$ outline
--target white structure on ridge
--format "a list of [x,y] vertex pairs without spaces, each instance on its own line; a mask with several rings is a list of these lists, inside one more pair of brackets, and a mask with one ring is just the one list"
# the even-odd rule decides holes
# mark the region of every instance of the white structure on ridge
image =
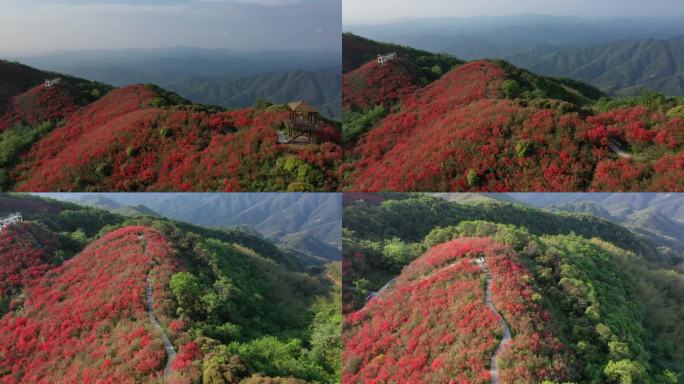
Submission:
[[378,55],[377,57],[377,61],[379,65],[383,65],[387,62],[393,60],[397,58],[397,53],[395,52],[393,52],[386,55]]
[[61,78],[54,78],[56,79],[49,80],[45,80],[45,87],[48,88],[52,88],[53,86],[58,84],[61,83]]
[[23,221],[21,213],[14,213],[4,218],[0,219],[0,235],[2,235],[4,230],[4,229],[13,224],[19,223]]

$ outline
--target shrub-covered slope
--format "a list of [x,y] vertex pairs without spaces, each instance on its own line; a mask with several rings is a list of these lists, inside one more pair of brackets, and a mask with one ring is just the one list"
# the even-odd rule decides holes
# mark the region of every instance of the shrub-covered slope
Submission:
[[[422,191],[640,191],[645,190],[682,191],[680,158],[684,149],[681,133],[684,129],[681,100],[650,94],[631,100],[607,100],[598,89],[574,80],[538,76],[501,61],[475,61],[451,70],[433,82],[396,101],[390,111],[378,100],[376,105],[364,105],[363,111],[345,110],[343,133],[346,143],[343,188],[356,191],[411,190]],[[368,95],[382,94],[372,82]],[[347,91],[356,94],[365,94],[361,85]],[[387,82],[389,93],[394,91],[394,82]]]
[[[7,383],[102,382],[121,383],[165,382],[184,383],[339,382],[341,368],[333,356],[339,356],[339,290],[332,281],[340,264],[330,264],[326,273],[306,273],[291,254],[279,249],[269,242],[244,232],[203,228],[152,216],[128,218],[95,209],[18,195],[0,195],[0,215],[6,214],[5,207],[24,213],[24,224],[10,226],[0,238],[1,275],[7,278],[0,288],[0,345],[0,382]],[[153,312],[162,328],[155,327],[148,312],[148,294],[152,296]],[[168,355],[163,344],[162,330],[167,336],[177,355]],[[30,209],[41,204],[55,209]]]
[[441,383],[454,379],[459,382],[486,383],[490,381],[489,361],[497,346],[502,333],[497,315],[485,305],[485,271],[476,263],[476,258],[484,257],[492,274],[494,302],[511,324],[516,336],[502,355],[501,382],[539,382],[544,379],[561,379],[569,377],[566,357],[563,352],[564,346],[549,330],[553,327],[549,314],[533,301],[537,290],[528,280],[527,271],[516,260],[516,255],[506,246],[486,238],[464,238],[436,246],[410,264],[385,292],[373,299],[362,310],[348,315],[345,324],[345,380],[351,383],[404,381]]
[[124,191],[147,190],[170,191],[232,191],[236,190],[265,191],[289,191],[337,190],[338,184],[337,167],[341,159],[341,148],[336,142],[339,136],[335,123],[324,120],[319,144],[300,146],[283,145],[278,142],[278,129],[282,129],[287,114],[281,106],[252,108],[228,111],[221,108],[195,105],[173,94],[151,85],[132,85],[116,89],[104,95],[110,88],[94,88],[88,93],[83,93],[82,84],[66,79],[51,88],[40,85],[15,96],[7,102],[7,109],[0,118],[0,188],[6,190],[37,191]]
[[[520,210],[513,226],[506,204],[489,204],[486,215],[475,221],[454,209],[482,205],[449,203],[425,209],[420,198],[393,200],[389,194],[384,202],[369,206],[362,202],[352,203],[345,208],[344,261],[344,376],[351,382],[378,382],[416,375],[413,381],[486,383],[491,381],[491,357],[496,359],[501,383],[577,382],[598,383],[681,383],[683,350],[681,346],[684,335],[676,325],[684,319],[684,279],[680,273],[658,267],[637,253],[615,246],[606,240],[614,230],[591,224],[575,226],[573,216],[530,210],[525,214]],[[490,287],[494,307],[503,317],[513,338],[496,353],[504,329],[486,305],[485,291]],[[563,232],[563,223],[569,227],[592,229],[582,232]],[[363,224],[359,209],[370,213]],[[478,268],[477,260],[484,257],[484,268]],[[440,221],[439,216],[452,216]]]

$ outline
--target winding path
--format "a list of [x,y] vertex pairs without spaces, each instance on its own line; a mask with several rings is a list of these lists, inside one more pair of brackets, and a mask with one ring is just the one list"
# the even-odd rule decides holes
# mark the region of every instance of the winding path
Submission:
[[[146,291],[147,309],[151,322],[161,335],[162,342],[163,342],[167,357],[167,362],[164,371],[164,375],[165,381],[168,381],[173,372],[172,364],[176,357],[176,352],[172,344],[157,319],[153,309],[153,300],[152,279],[150,275],[151,269],[148,272],[146,282]],[[147,254],[146,242],[144,236],[140,237],[143,242],[143,253]]]
[[499,355],[508,342],[512,340],[511,332],[509,327],[503,317],[498,311],[492,301],[491,284],[492,277],[486,266],[484,258],[477,259],[477,264],[485,271],[486,284],[485,305],[496,314],[503,329],[503,338],[490,360],[490,379],[492,384],[499,384],[499,370],[497,366],[497,359]]

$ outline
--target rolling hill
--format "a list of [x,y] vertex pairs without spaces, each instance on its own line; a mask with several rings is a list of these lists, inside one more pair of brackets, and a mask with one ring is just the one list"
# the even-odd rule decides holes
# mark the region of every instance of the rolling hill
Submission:
[[0,217],[15,211],[23,212],[24,222],[7,227],[0,236],[0,278],[0,317],[1,341],[0,380],[10,383],[35,383],[89,381],[106,383],[137,382],[230,382],[247,384],[274,382],[298,384],[339,382],[339,338],[335,308],[339,308],[339,288],[334,278],[340,265],[330,264],[326,273],[307,273],[294,256],[281,250],[266,240],[238,230],[216,230],[151,216],[129,218],[97,209],[22,195],[0,195]]
[[345,382],[396,381],[403,377],[418,382],[447,382],[454,379],[471,383],[558,382],[604,382],[681,383],[683,349],[679,346],[684,335],[675,327],[684,317],[681,307],[684,278],[681,274],[659,266],[659,260],[634,247],[637,243],[651,248],[638,235],[604,219],[584,214],[556,213],[493,200],[465,203],[449,202],[439,197],[411,194],[397,200],[386,194],[384,202],[369,205],[362,201],[346,201],[344,212],[344,274],[343,377]]
[[[400,57],[383,66],[370,62],[345,74],[344,83],[356,85],[345,89],[345,101],[356,95],[398,95],[393,97],[375,98],[364,104],[357,102],[344,104],[343,137],[346,143],[343,189],[358,191],[560,191],[678,191],[684,188],[678,181],[681,170],[678,160],[682,156],[680,132],[684,129],[680,100],[651,95],[625,100],[608,100],[598,88],[573,80],[541,76],[499,60],[472,61],[447,71],[437,67],[435,79],[418,88],[402,74],[412,64],[411,57]],[[401,66],[405,70],[394,70],[379,83],[368,82],[368,92],[356,78],[376,76],[362,72],[387,73],[386,66]]]
[[[337,129],[334,123],[323,120],[319,144],[290,146],[278,143],[278,131],[287,115],[285,106],[276,106],[230,110],[193,104],[177,95],[152,85],[131,85],[109,91],[99,86],[91,89],[82,87],[80,80],[64,77],[60,83],[50,88],[40,85],[20,90],[2,109],[6,111],[0,119],[0,166],[0,188],[5,190],[44,191],[130,191],[143,190],[172,191],[206,190],[294,191],[337,190],[336,168],[341,156],[341,147],[336,143]],[[79,96],[86,90],[91,99]]]

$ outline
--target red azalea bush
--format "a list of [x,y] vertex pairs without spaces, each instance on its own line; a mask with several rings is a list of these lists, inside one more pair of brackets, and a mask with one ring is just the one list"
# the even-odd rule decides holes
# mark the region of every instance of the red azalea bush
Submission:
[[57,246],[58,240],[55,236],[28,223],[13,224],[5,229],[0,237],[0,300],[4,297],[10,299],[8,309],[13,310],[18,303],[14,301],[16,295],[26,286],[38,279],[48,271],[53,263],[52,252]]
[[[166,355],[157,331],[151,326],[146,308],[145,290],[147,271],[170,267],[172,248],[158,231],[145,227],[126,227],[110,233],[90,245],[80,254],[48,272],[27,289],[23,312],[8,314],[0,320],[0,370],[2,383],[49,383],[60,382],[117,383],[156,382],[160,377]],[[155,301],[157,292],[165,289],[155,285]]]
[[499,358],[500,379],[502,383],[511,383],[518,382],[533,383],[549,380],[560,383],[569,378],[569,368],[574,360],[570,353],[554,334],[554,326],[550,312],[542,307],[540,294],[535,292],[532,275],[520,263],[516,254],[510,251],[494,254],[486,254],[486,263],[492,275],[492,294],[493,302],[509,324],[514,336],[512,340],[502,352]]
[[363,309],[345,316],[343,331],[343,383],[423,382],[438,383],[486,383],[490,381],[488,365],[501,333],[498,317],[484,305],[483,272],[472,258],[484,256],[492,274],[494,302],[509,322],[515,335],[514,341],[504,350],[501,369],[502,382],[512,382],[511,375],[517,375],[525,382],[540,382],[542,378],[559,379],[565,377],[565,356],[561,353],[562,345],[548,330],[551,317],[534,302],[533,288],[523,267],[515,262],[516,255],[509,247],[487,238],[461,238],[432,248],[424,255],[407,266],[390,289],[369,301]]
[[47,88],[43,85],[39,85],[24,93],[16,96],[12,98],[8,110],[0,118],[0,132],[17,124],[21,124],[34,125],[46,121],[50,121],[61,120],[69,116],[78,109],[78,105],[73,95],[69,90],[67,86],[63,84],[57,84],[51,88]]
[[419,81],[411,64],[407,59],[400,58],[381,65],[374,61],[344,75],[343,80],[343,109],[364,110],[378,105],[389,106],[411,95],[418,87]]

